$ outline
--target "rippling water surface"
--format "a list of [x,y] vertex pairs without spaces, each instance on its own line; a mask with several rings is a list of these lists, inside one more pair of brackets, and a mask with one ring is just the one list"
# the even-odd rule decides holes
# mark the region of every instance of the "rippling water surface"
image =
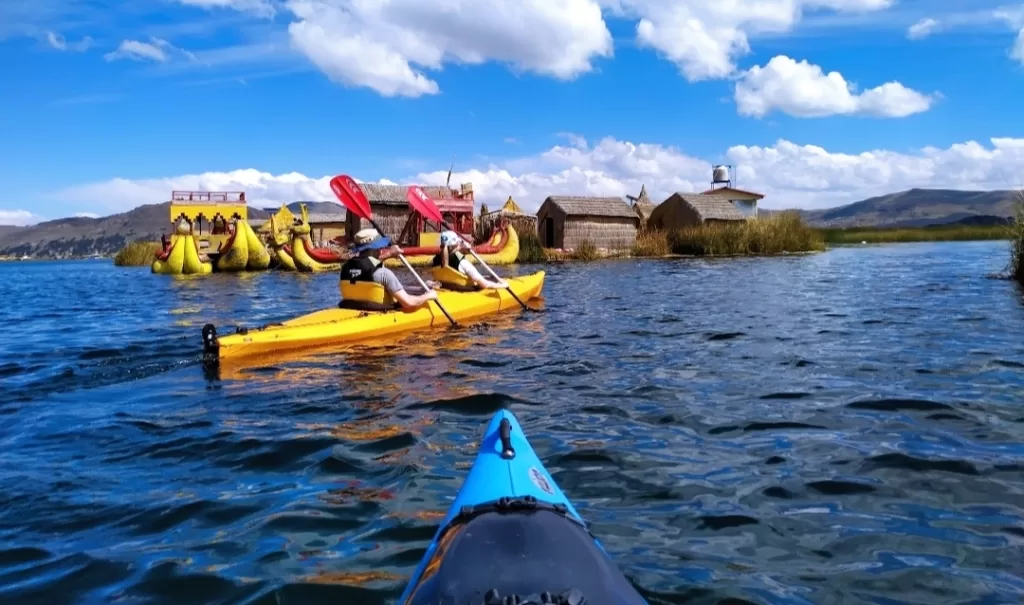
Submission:
[[201,325],[258,325],[336,303],[336,277],[272,273],[175,279],[99,262],[7,263],[0,270],[0,603],[127,603],[384,604],[397,598],[464,477],[489,414],[506,405],[517,414],[542,459],[627,575],[652,603],[998,604],[1024,600],[1024,300],[1012,283],[984,278],[1005,265],[1005,242],[846,247],[815,256],[741,260],[621,261],[548,267],[543,313],[516,314],[446,334],[412,336],[387,347],[350,350],[205,373],[199,358]]

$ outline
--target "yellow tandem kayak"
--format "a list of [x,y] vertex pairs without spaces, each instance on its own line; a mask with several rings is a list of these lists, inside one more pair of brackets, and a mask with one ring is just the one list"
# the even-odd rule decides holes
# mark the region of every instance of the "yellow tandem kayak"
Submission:
[[[428,328],[446,328],[451,324],[433,301],[413,311],[372,312],[337,308],[324,309],[283,322],[258,328],[242,329],[233,335],[217,336],[213,324],[207,324],[203,329],[204,355],[210,358],[225,359],[366,340],[402,332]],[[520,304],[504,289],[464,292],[440,289],[437,294],[440,302],[457,322],[473,319],[510,309],[520,309]],[[529,275],[505,279],[513,291],[523,302],[540,295],[546,272],[539,271]]]

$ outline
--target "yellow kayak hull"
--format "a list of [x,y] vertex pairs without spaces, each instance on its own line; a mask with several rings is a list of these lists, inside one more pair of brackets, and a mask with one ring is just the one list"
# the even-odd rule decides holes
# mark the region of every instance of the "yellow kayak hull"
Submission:
[[[208,324],[204,329],[205,355],[228,359],[337,344],[366,341],[398,333],[431,328],[446,328],[451,324],[435,302],[431,302],[412,311],[398,310],[384,313],[335,308],[324,309],[280,323],[241,331],[235,334],[207,337]],[[447,312],[459,323],[503,311],[519,309],[520,305],[506,289],[472,292],[438,290],[438,297]],[[541,295],[546,272],[539,271],[529,275],[505,279],[513,291],[523,302]]]

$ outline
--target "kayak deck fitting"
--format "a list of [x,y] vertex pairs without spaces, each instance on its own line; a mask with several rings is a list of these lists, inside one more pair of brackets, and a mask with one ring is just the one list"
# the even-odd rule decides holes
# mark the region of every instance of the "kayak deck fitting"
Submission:
[[482,439],[476,459],[456,497],[396,605],[647,605],[645,600],[627,580],[545,468],[527,440],[514,414],[504,409],[493,416]]
[[[451,324],[435,303],[431,302],[414,310],[366,311],[338,308],[323,309],[279,323],[256,328],[241,328],[234,334],[218,336],[214,324],[206,324],[202,329],[204,357],[209,361],[361,341],[403,332],[428,328],[446,327]],[[522,307],[506,289],[493,289],[470,292],[453,291],[441,289],[438,293],[438,299],[450,315],[457,321],[474,319],[506,310]],[[544,284],[545,272],[539,271],[532,274],[505,279],[512,291],[523,301],[539,296]]]

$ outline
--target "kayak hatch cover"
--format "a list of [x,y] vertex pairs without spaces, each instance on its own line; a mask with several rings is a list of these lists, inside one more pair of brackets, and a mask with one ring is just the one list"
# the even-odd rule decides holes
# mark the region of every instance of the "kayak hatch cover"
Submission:
[[545,468],[527,440],[514,414],[504,409],[493,416],[482,439],[476,459],[459,492],[398,601],[397,605],[526,605],[550,603],[565,605],[648,605],[627,580]]

